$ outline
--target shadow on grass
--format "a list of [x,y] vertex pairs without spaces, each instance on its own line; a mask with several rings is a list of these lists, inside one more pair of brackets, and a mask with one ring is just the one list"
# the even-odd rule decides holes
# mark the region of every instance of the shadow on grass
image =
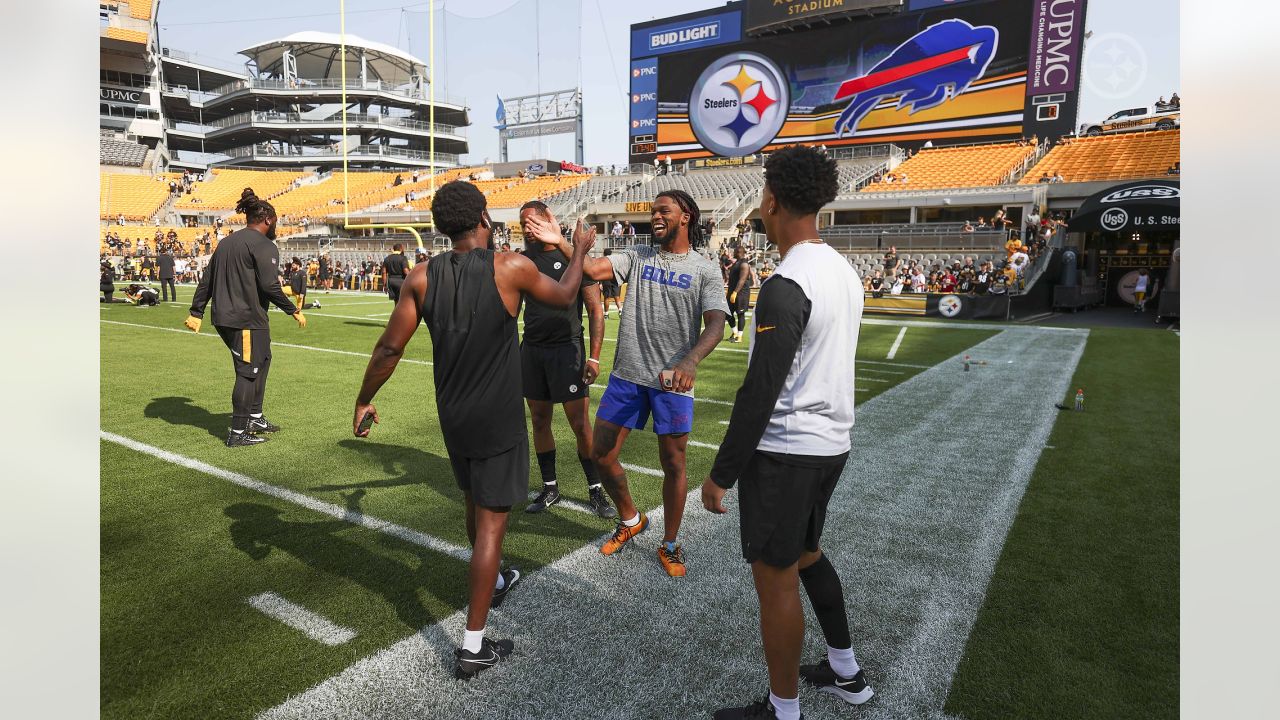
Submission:
[[344,321],[343,325],[348,325],[362,327],[385,328],[387,324],[386,322],[358,321]]
[[381,537],[382,543],[397,552],[411,555],[418,560],[416,568],[366,548],[344,537],[352,528],[352,524],[340,520],[292,521],[282,518],[278,509],[255,503],[236,503],[225,508],[224,514],[232,520],[229,532],[235,547],[256,561],[265,560],[274,549],[286,553],[313,569],[327,574],[346,578],[386,599],[406,627],[415,630],[440,620],[423,606],[419,593],[426,592],[450,607],[461,607],[465,602],[467,565],[457,560],[390,537]]
[[382,465],[382,471],[389,476],[376,480],[346,483],[337,483],[313,486],[312,490],[327,491],[399,487],[419,484],[428,486],[438,493],[461,502],[462,496],[453,479],[452,468],[448,459],[413,447],[350,438],[337,442],[340,447],[369,456]]
[[189,397],[165,397],[153,398],[143,411],[146,418],[157,418],[174,425],[186,425],[205,430],[214,437],[221,439],[227,434],[230,423],[229,415],[214,414],[195,404]]

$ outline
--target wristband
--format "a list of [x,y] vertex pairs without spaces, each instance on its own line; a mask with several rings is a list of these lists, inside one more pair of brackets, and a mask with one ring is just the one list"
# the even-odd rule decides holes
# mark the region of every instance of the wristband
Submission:
[[599,365],[599,360],[595,358],[589,358],[588,357],[587,362],[592,362],[596,364],[597,365]]

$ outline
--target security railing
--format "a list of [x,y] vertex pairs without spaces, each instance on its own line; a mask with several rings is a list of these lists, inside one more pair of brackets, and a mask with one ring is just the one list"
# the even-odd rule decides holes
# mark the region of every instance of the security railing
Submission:
[[[341,114],[321,118],[305,117],[298,113],[284,113],[276,111],[255,111],[242,113],[211,121],[204,125],[171,121],[167,122],[171,129],[188,130],[203,132],[249,124],[316,125],[332,126],[341,124]],[[387,127],[395,127],[428,132],[434,127],[434,132],[438,135],[452,135],[465,137],[465,130],[461,127],[437,123],[433,127],[430,123],[410,118],[369,114],[349,113],[347,119],[348,125],[364,125],[375,124]]]
[[[254,157],[259,158],[284,156],[289,157],[338,158],[342,156],[341,148],[327,147],[291,146],[280,147],[273,145],[267,146],[248,146],[227,149],[224,154],[230,158]],[[347,150],[348,157],[362,157],[374,156],[429,161],[431,157],[430,152],[378,145],[360,145]],[[457,154],[436,152],[434,157],[436,163],[458,165],[461,156]]]
[[[345,86],[340,78],[305,79],[250,78],[225,84],[211,91],[212,95],[221,96],[248,89],[261,90],[286,90],[315,91],[341,90]],[[371,91],[404,96],[422,100],[428,99],[430,95],[428,87],[401,83],[395,84],[379,80],[362,80],[349,78],[345,84],[346,90]],[[466,107],[463,99],[436,93],[433,100],[439,104],[448,104]]]

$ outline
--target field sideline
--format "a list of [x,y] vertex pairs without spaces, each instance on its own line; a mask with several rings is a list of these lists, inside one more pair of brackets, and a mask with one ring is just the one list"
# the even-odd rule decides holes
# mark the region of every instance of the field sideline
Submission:
[[[617,636],[636,636],[657,627],[679,634],[712,619],[696,610],[702,600],[751,609],[748,576],[736,552],[736,517],[715,519],[690,502],[683,529],[691,578],[679,585],[662,576],[652,553],[654,531],[621,558],[600,558],[593,547],[612,525],[566,503],[539,517],[513,512],[506,559],[531,575],[491,624],[516,636],[518,656],[501,677],[461,686],[439,676],[463,604],[466,546],[460,499],[434,425],[429,335],[421,328],[397,373],[376,400],[383,421],[366,441],[350,437],[351,406],[366,360],[391,306],[380,296],[324,294],[305,331],[273,311],[274,360],[266,411],[285,430],[261,448],[224,449],[230,387],[226,350],[209,330],[197,337],[181,328],[183,306],[107,306],[101,311],[102,543],[102,717],[408,717],[474,702],[487,689],[527,687],[538,677],[569,682],[596,667],[619,668]],[[863,655],[882,696],[867,716],[890,717],[893,710],[942,712],[957,667],[974,623],[983,631],[985,590],[1026,486],[1057,418],[1040,401],[1059,401],[1087,344],[1081,331],[872,321],[863,325],[859,353],[855,446],[869,449],[841,486],[849,536],[832,535],[833,547],[860,548],[840,560],[850,598],[869,609]],[[666,705],[627,705],[627,687],[650,688],[658,667],[716,643],[696,634],[669,658],[655,642],[617,688],[583,692],[542,705],[525,691],[520,705],[501,708],[498,717],[575,716],[612,705],[625,717],[679,717],[715,706],[699,691],[712,676],[740,676],[752,695],[764,688],[754,614],[717,636],[746,654],[726,667],[687,668],[679,696]],[[990,461],[1008,453],[1010,473],[992,473],[928,526],[917,511],[908,523],[885,523],[886,514],[905,500],[894,469],[900,461],[924,477],[939,456],[961,464]],[[745,347],[724,344],[701,365],[688,477],[694,491],[714,458],[746,360]],[[639,506],[660,506],[655,439],[647,430],[634,434],[624,454]],[[940,567],[962,601],[954,619],[932,624],[904,620],[915,592],[940,589]],[[974,420],[1011,423],[1042,438],[1021,448],[937,431],[950,425],[971,432]],[[579,504],[587,498],[566,422],[556,417],[561,492]],[[902,555],[909,537],[926,542],[959,525],[949,542],[971,559],[959,564],[933,551]],[[937,647],[926,667],[911,665],[903,632],[928,627],[922,636]],[[928,508],[946,487],[931,480],[914,488],[912,502]],[[1024,383],[1037,402],[1010,405],[1000,394],[1010,381]],[[980,703],[955,704],[964,687],[981,687],[980,679],[958,687],[946,712],[981,718]],[[836,706],[805,694],[807,718],[831,717]],[[953,359],[966,351],[989,363],[965,375]],[[885,584],[908,577],[931,580],[901,588],[891,604]],[[593,651],[575,661],[571,638],[591,638]],[[532,627],[555,628],[564,641],[529,635]],[[613,342],[604,343],[601,385],[612,363]],[[896,685],[906,675],[924,679],[925,689]],[[869,523],[877,523],[880,544],[865,545]],[[635,591],[635,602],[613,602]]]

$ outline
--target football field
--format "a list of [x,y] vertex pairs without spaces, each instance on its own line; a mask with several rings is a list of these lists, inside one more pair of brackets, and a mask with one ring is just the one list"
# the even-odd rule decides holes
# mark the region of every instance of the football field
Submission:
[[[452,680],[452,652],[461,634],[468,555],[462,504],[437,430],[429,333],[422,327],[376,402],[382,421],[365,440],[351,436],[352,405],[371,349],[391,309],[383,296],[325,293],[305,329],[272,310],[273,358],[265,415],[285,429],[259,447],[226,449],[231,383],[228,352],[209,326],[198,336],[181,327],[186,305],[101,307],[101,697],[103,718],[436,718],[686,718],[766,692],[750,573],[739,555],[737,511],[717,517],[703,511],[696,494],[721,442],[746,362],[746,345],[721,344],[699,367],[688,464],[691,494],[681,531],[690,576],[667,579],[654,557],[661,526],[661,481],[655,436],[648,430],[633,433],[622,455],[638,507],[652,511],[654,526],[615,558],[595,549],[613,525],[584,510],[587,493],[567,422],[557,414],[558,474],[565,501],[540,516],[512,512],[504,559],[527,575],[490,619],[490,635],[515,639],[513,660],[467,684]],[[824,544],[843,577],[856,650],[878,697],[859,711],[802,688],[805,717],[1093,717],[1177,714],[1177,336],[1166,332],[929,323],[865,318],[858,346],[854,450],[832,503]],[[1058,412],[1078,383],[1090,388],[1087,413]],[[1091,698],[1074,697],[1061,683],[1105,676]],[[607,382],[617,317],[607,321],[600,384]],[[806,662],[823,644],[809,615]],[[1139,424],[1126,414],[1140,401],[1148,413]]]

